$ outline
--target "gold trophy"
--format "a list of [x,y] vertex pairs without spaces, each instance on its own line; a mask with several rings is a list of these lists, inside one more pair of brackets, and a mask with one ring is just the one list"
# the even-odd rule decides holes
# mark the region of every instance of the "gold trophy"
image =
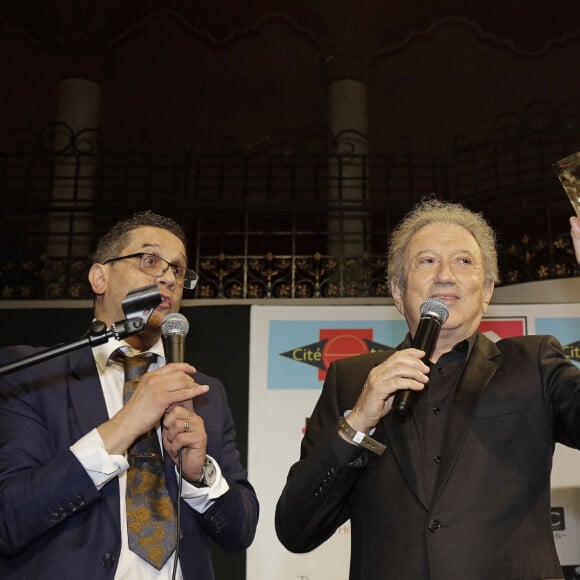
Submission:
[[580,218],[580,150],[554,163],[553,166],[560,181],[576,213]]

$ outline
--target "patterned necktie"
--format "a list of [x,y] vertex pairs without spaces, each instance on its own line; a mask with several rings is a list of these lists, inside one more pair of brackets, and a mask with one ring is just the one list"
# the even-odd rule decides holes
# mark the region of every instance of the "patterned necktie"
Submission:
[[[129,465],[127,473],[126,503],[128,539],[130,549],[159,570],[175,550],[177,537],[176,532],[176,518],[175,509],[165,485],[164,465],[156,429],[154,428],[136,440],[127,453]],[[117,351],[112,358],[123,363],[125,371],[124,400],[125,404],[133,393],[141,377],[157,357],[152,353],[146,353],[128,358],[123,352]]]

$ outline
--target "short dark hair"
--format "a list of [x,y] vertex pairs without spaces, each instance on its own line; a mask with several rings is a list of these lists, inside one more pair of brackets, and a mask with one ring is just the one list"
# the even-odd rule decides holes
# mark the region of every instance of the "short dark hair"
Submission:
[[110,259],[118,257],[120,253],[126,245],[128,236],[132,230],[142,227],[154,227],[167,230],[173,234],[187,247],[187,240],[183,229],[176,221],[171,218],[157,214],[149,210],[137,213],[125,220],[117,222],[107,233],[103,235],[97,243],[96,249],[92,257],[93,263],[103,263]]

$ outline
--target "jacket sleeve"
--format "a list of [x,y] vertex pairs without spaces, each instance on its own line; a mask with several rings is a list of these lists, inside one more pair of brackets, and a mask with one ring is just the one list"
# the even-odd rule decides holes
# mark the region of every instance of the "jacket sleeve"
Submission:
[[228,552],[239,552],[247,548],[253,542],[258,520],[259,506],[256,494],[247,477],[247,471],[242,467],[236,443],[236,430],[224,387],[219,380],[204,376],[197,379],[210,385],[212,396],[211,403],[207,404],[208,412],[204,412],[203,407],[197,410],[204,419],[208,436],[207,453],[217,461],[230,489],[227,492],[213,501],[212,505],[202,514],[194,512],[205,532],[219,547]]
[[329,368],[323,390],[310,419],[301,446],[300,460],[291,467],[286,484],[276,506],[275,521],[277,537],[287,549],[293,552],[309,552],[329,538],[349,517],[349,495],[368,459],[367,452],[343,440],[337,433],[338,418],[341,414],[337,400],[337,366],[334,362]]

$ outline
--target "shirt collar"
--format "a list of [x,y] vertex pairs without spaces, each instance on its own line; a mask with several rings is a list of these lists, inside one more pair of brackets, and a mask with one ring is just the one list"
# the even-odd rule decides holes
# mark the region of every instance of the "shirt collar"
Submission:
[[466,353],[466,357],[468,358],[472,351],[475,344],[477,337],[478,333],[476,330],[472,335],[456,344],[453,348],[453,350],[457,350],[461,352]]
[[[130,356],[140,353],[124,340],[116,340],[112,339],[105,343],[92,348],[94,358],[99,371],[99,372],[103,373],[108,365],[110,357],[117,349],[121,348],[124,352]],[[158,355],[160,364],[165,364],[165,355],[161,336],[154,345],[149,349],[147,351]]]

